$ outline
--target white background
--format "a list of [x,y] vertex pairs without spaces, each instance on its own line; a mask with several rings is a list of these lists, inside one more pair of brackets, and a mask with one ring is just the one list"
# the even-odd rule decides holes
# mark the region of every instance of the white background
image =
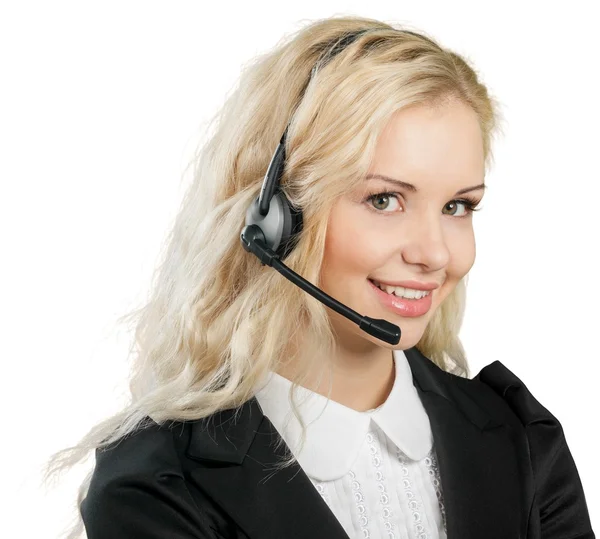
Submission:
[[119,409],[126,398],[128,366],[125,360],[130,336],[115,320],[142,302],[163,241],[175,214],[187,180],[185,170],[204,123],[213,115],[237,80],[241,65],[311,19],[352,13],[402,23],[426,32],[472,61],[492,93],[503,103],[504,135],[495,143],[496,164],[487,179],[489,187],[480,211],[474,216],[478,257],[470,276],[468,310],[461,335],[474,373],[498,359],[525,381],[532,394],[561,421],[584,486],[593,525],[600,527],[600,478],[597,453],[598,391],[599,219],[598,125],[600,120],[596,2],[426,2],[326,0],[294,2],[106,2],[6,2],[0,9],[0,228],[2,251],[0,304],[2,371],[2,516],[0,536],[10,538],[55,538],[68,523],[78,484],[92,463],[90,458],[47,493],[39,487],[39,467],[52,452],[77,442],[96,422]]

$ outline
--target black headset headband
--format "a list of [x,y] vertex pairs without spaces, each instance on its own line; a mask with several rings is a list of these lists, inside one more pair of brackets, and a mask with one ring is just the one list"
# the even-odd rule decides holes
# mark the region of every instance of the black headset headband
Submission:
[[[264,178],[259,197],[259,212],[261,216],[266,216],[269,210],[271,198],[279,188],[279,183],[283,170],[285,162],[285,143],[289,126],[288,123],[272,158]],[[325,48],[326,52],[317,61],[313,67],[308,81],[304,88],[306,88],[319,69],[323,68],[331,59],[362,35],[370,30],[368,29],[363,29],[358,31],[348,34],[341,38],[337,38]]]

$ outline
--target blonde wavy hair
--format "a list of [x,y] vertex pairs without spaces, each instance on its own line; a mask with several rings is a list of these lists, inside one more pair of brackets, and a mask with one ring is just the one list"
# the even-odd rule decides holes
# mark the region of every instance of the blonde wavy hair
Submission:
[[[318,287],[328,214],[336,198],[356,188],[367,174],[379,134],[394,111],[416,104],[442,106],[452,99],[459,99],[477,112],[483,138],[486,169],[491,163],[491,140],[499,125],[498,106],[467,61],[425,35],[373,19],[345,15],[311,22],[244,67],[239,83],[209,124],[215,130],[194,156],[194,174],[164,248],[164,258],[153,276],[151,296],[144,305],[119,320],[136,324],[130,354],[133,358],[129,387],[131,396],[125,409],[95,425],[76,445],[53,453],[45,468],[44,482],[75,465],[93,450],[100,449],[143,427],[148,417],[155,422],[203,419],[221,410],[239,407],[254,395],[258,384],[271,370],[275,371],[301,349],[292,344],[302,342],[303,370],[292,386],[292,392],[331,355],[335,341],[325,306],[244,250],[239,235],[245,223],[246,210],[258,194],[270,159],[286,126],[290,122],[286,145],[287,161],[280,185],[293,205],[303,209],[304,227],[296,246],[284,262]],[[465,307],[466,285],[464,278],[436,311],[417,346],[421,352],[445,371],[468,378],[470,370],[458,335]],[[341,38],[360,30],[368,30],[322,67],[307,86],[313,66]],[[84,537],[79,511],[67,539]],[[89,490],[91,471],[78,489],[77,509]],[[290,454],[283,467],[295,461]]]

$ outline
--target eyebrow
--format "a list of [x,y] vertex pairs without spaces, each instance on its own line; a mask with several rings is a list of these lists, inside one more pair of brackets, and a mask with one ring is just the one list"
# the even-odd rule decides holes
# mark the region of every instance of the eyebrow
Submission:
[[[401,188],[408,190],[412,192],[417,192],[418,190],[415,186],[409,183],[396,179],[380,174],[368,174],[365,179],[378,179],[383,180],[396,185]],[[480,189],[485,189],[488,187],[483,183],[478,185],[461,189],[455,193],[457,195],[464,194],[468,192]]]

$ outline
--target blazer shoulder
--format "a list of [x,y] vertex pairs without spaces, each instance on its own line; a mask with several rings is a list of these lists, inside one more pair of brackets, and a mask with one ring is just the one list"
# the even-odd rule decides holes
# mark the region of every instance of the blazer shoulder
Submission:
[[546,448],[550,448],[558,443],[560,445],[564,434],[562,426],[557,417],[538,401],[521,379],[501,362],[497,360],[479,370],[481,371],[472,379],[481,382],[495,393],[519,420],[528,431],[534,429],[544,436],[549,444]]
[[575,463],[566,440],[562,425],[556,417],[534,397],[525,384],[509,369],[499,361],[495,361],[482,369],[473,379],[484,384],[503,400],[524,427],[529,450],[529,459],[535,482],[535,504],[532,511],[530,521],[532,536],[556,539],[565,537],[583,539],[594,539],[582,483]]
[[173,423],[158,424],[147,417],[134,431],[105,447],[97,448],[95,452],[96,462],[94,472],[96,482],[104,484],[137,476],[168,475],[181,476],[181,465],[175,446],[173,432]]
[[204,507],[200,507],[189,491],[175,439],[183,424],[179,422],[172,422],[159,425],[148,418],[138,429],[106,447],[96,449],[96,460],[87,494],[79,506],[88,539],[123,539],[131,537],[144,537],[150,539],[158,539],[164,537],[177,537],[183,539],[216,537]]

